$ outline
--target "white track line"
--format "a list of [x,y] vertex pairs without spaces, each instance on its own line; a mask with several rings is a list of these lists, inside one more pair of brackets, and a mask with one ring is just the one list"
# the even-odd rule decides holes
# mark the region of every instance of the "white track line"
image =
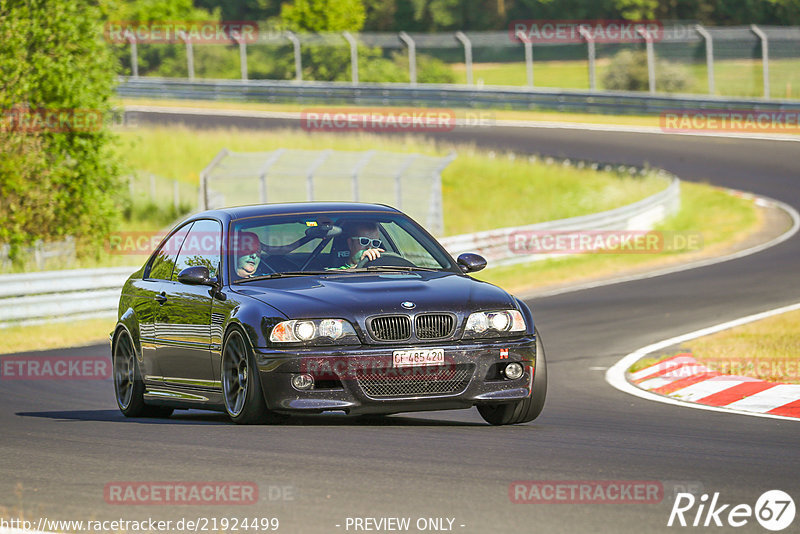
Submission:
[[731,379],[726,378],[725,380],[719,380],[711,379],[702,381],[691,385],[671,393],[670,396],[686,401],[693,401],[707,397],[743,383],[745,382],[741,380]]
[[[657,127],[632,126],[605,124],[547,121],[505,120],[490,120],[485,124],[474,124],[469,120],[456,118],[455,125],[481,128],[502,127],[583,130],[608,132],[705,137],[800,142],[800,135],[771,135],[730,132],[702,132],[666,131]],[[289,112],[237,109],[226,109],[200,108],[184,106],[166,106],[124,105],[126,111],[170,114],[170,113],[191,115],[273,119],[302,120],[303,112]],[[338,108],[331,107],[331,112],[335,112]],[[370,106],[360,106],[360,108],[370,108]],[[320,107],[313,107],[317,112]],[[347,111],[343,107],[340,111]]]
[[737,409],[760,412],[766,412],[785,405],[794,401],[800,398],[800,385],[788,384],[780,384],[773,387],[746,397],[738,401],[731,403],[725,406]]
[[605,379],[610,385],[619,390],[641,398],[673,405],[711,411],[767,418],[788,420],[798,422],[797,418],[756,412],[697,404],[649,392],[642,389],[628,382],[626,378],[626,372],[635,362],[653,352],[693,339],[718,332],[791,311],[800,310],[800,302],[723,323],[671,338],[646,346],[625,356],[606,371]]
[[631,373],[631,380],[636,381],[641,380],[647,377],[655,375],[661,376],[666,370],[688,363],[693,363],[697,361],[691,356],[677,356],[664,361],[660,362],[653,366]]
[[658,377],[656,378],[648,379],[638,384],[638,388],[639,387],[646,390],[651,390],[656,389],[669,384],[676,380],[675,378],[668,378]]

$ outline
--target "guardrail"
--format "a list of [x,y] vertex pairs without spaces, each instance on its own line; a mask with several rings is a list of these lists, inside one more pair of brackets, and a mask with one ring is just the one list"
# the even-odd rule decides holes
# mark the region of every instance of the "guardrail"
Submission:
[[[137,267],[116,267],[104,269],[68,270],[4,275],[0,276],[0,329],[15,325],[31,325],[72,320],[105,317],[111,318],[116,315],[122,284]],[[680,180],[660,170],[659,173],[670,182],[666,189],[635,203],[605,212],[529,225],[447,237],[439,240],[454,257],[463,252],[476,252],[482,254],[494,265],[506,265],[545,258],[549,255],[518,255],[509,245],[510,236],[517,232],[540,231],[646,229],[678,209],[680,202]]]
[[616,230],[648,230],[667,216],[677,211],[680,206],[680,179],[662,172],[664,177],[669,176],[670,183],[665,190],[634,203],[615,209],[593,214],[517,227],[510,227],[475,233],[452,236],[439,239],[440,243],[455,257],[464,252],[475,252],[482,255],[494,266],[508,265],[546,259],[553,256],[552,254],[520,254],[513,249],[511,241],[515,235],[531,232],[552,232]]
[[750,98],[723,98],[707,96],[660,94],[647,94],[628,92],[533,89],[529,88],[495,87],[479,89],[471,86],[438,85],[434,84],[418,85],[395,83],[302,82],[258,80],[188,80],[159,78],[121,78],[116,92],[122,97],[161,98],[207,100],[224,100],[273,103],[296,102],[307,104],[328,104],[464,107],[528,109],[549,109],[561,111],[623,114],[658,114],[665,111],[711,109],[775,111],[800,111],[800,101]]
[[28,325],[98,317],[114,317],[118,307],[121,288],[127,278],[138,267],[116,267],[103,269],[80,269],[4,275],[0,276],[0,328],[16,325]]

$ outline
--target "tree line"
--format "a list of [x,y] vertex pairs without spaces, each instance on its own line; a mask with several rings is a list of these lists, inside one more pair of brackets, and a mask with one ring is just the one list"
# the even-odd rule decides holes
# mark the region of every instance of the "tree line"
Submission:
[[195,6],[213,12],[217,9],[225,20],[268,20],[280,18],[287,8],[309,12],[322,5],[332,19],[339,13],[363,13],[363,24],[361,28],[365,31],[412,31],[427,32],[469,30],[504,30],[513,20],[528,19],[624,19],[692,20],[708,25],[744,25],[752,23],[770,25],[800,25],[800,0],[292,0],[243,0],[236,2],[220,2],[216,0],[195,0]]

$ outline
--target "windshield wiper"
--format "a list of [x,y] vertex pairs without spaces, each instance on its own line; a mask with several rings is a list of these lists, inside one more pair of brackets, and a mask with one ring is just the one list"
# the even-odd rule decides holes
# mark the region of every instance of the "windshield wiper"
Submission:
[[360,268],[348,269],[347,272],[404,272],[417,271],[438,272],[440,269],[412,266],[365,266],[367,267]]
[[246,278],[244,278],[234,281],[234,283],[246,282],[262,280],[266,280],[287,277],[302,276],[326,274],[330,274],[330,271],[289,271],[285,272],[280,272]]

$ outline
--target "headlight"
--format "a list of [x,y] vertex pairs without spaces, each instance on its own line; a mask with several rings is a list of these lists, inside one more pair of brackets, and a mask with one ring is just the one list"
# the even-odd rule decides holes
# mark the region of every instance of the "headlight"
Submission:
[[316,320],[293,320],[283,321],[274,326],[270,335],[270,341],[278,343],[309,343],[318,344],[359,342],[354,328],[348,321],[341,319],[318,319]]
[[501,310],[503,311],[481,312],[477,312],[473,313],[468,317],[464,334],[464,338],[487,337],[492,337],[512,334],[526,331],[526,324],[522,315],[518,310]]

